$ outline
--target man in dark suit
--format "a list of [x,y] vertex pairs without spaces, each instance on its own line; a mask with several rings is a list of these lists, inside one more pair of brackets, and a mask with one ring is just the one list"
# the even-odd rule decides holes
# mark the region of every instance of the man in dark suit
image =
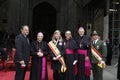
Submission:
[[14,57],[14,61],[16,65],[16,69],[15,80],[24,80],[26,70],[28,62],[29,62],[30,56],[30,47],[29,38],[28,40],[27,36],[29,33],[29,27],[27,25],[23,25],[21,29],[21,35],[20,33],[17,37],[16,35],[15,42],[16,52]]

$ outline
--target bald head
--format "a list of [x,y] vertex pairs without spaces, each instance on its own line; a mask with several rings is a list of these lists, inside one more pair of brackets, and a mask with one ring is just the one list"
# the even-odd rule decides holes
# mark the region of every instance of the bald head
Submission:
[[42,32],[39,32],[37,35],[37,41],[40,42],[43,40],[43,36],[44,36]]
[[68,30],[65,32],[65,36],[67,40],[73,37],[72,36],[72,35],[70,30]]
[[80,27],[78,30],[78,34],[82,37],[84,35],[85,31],[83,27]]

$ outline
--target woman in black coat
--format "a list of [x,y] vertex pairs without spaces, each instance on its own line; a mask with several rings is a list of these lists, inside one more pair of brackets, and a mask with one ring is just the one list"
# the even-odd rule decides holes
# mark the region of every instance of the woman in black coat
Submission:
[[62,65],[60,61],[59,60],[60,57],[65,57],[64,56],[64,46],[63,42],[62,37],[59,30],[56,30],[53,35],[52,38],[52,40],[51,40],[58,49],[60,51],[59,56],[59,58],[57,55],[56,57],[52,50],[50,50],[51,63],[51,67],[53,70],[53,76],[54,80],[64,80],[64,73],[61,72],[61,67]]

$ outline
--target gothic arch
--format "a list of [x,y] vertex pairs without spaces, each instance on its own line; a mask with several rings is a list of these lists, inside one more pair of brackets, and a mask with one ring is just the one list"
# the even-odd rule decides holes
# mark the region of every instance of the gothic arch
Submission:
[[57,18],[57,12],[55,8],[50,4],[47,2],[42,2],[38,4],[33,8],[33,12],[32,15],[33,13],[32,18],[33,18],[32,21],[32,30],[34,31],[33,34],[36,35],[39,31],[43,32],[45,36],[44,39],[44,40],[49,41],[50,39],[51,34],[53,34],[53,33],[56,28],[56,22],[57,24],[56,20],[57,22],[56,18],[57,20],[56,16]]
[[58,12],[60,10],[59,6],[60,8],[59,4],[60,6],[60,0],[59,1],[57,0],[52,1],[54,0],[38,0],[33,4],[32,9],[39,4],[44,2],[48,3],[54,7]]

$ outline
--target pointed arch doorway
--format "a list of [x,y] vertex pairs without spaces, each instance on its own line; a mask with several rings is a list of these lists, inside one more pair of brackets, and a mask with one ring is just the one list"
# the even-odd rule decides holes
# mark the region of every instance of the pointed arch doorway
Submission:
[[46,2],[43,2],[37,5],[33,8],[33,19],[32,23],[33,21],[32,26],[32,34],[36,37],[35,35],[37,35],[37,33],[41,31],[42,32],[44,33],[44,39],[45,41],[49,41],[51,38],[51,36],[56,29],[56,14],[57,12],[55,8],[50,4]]

